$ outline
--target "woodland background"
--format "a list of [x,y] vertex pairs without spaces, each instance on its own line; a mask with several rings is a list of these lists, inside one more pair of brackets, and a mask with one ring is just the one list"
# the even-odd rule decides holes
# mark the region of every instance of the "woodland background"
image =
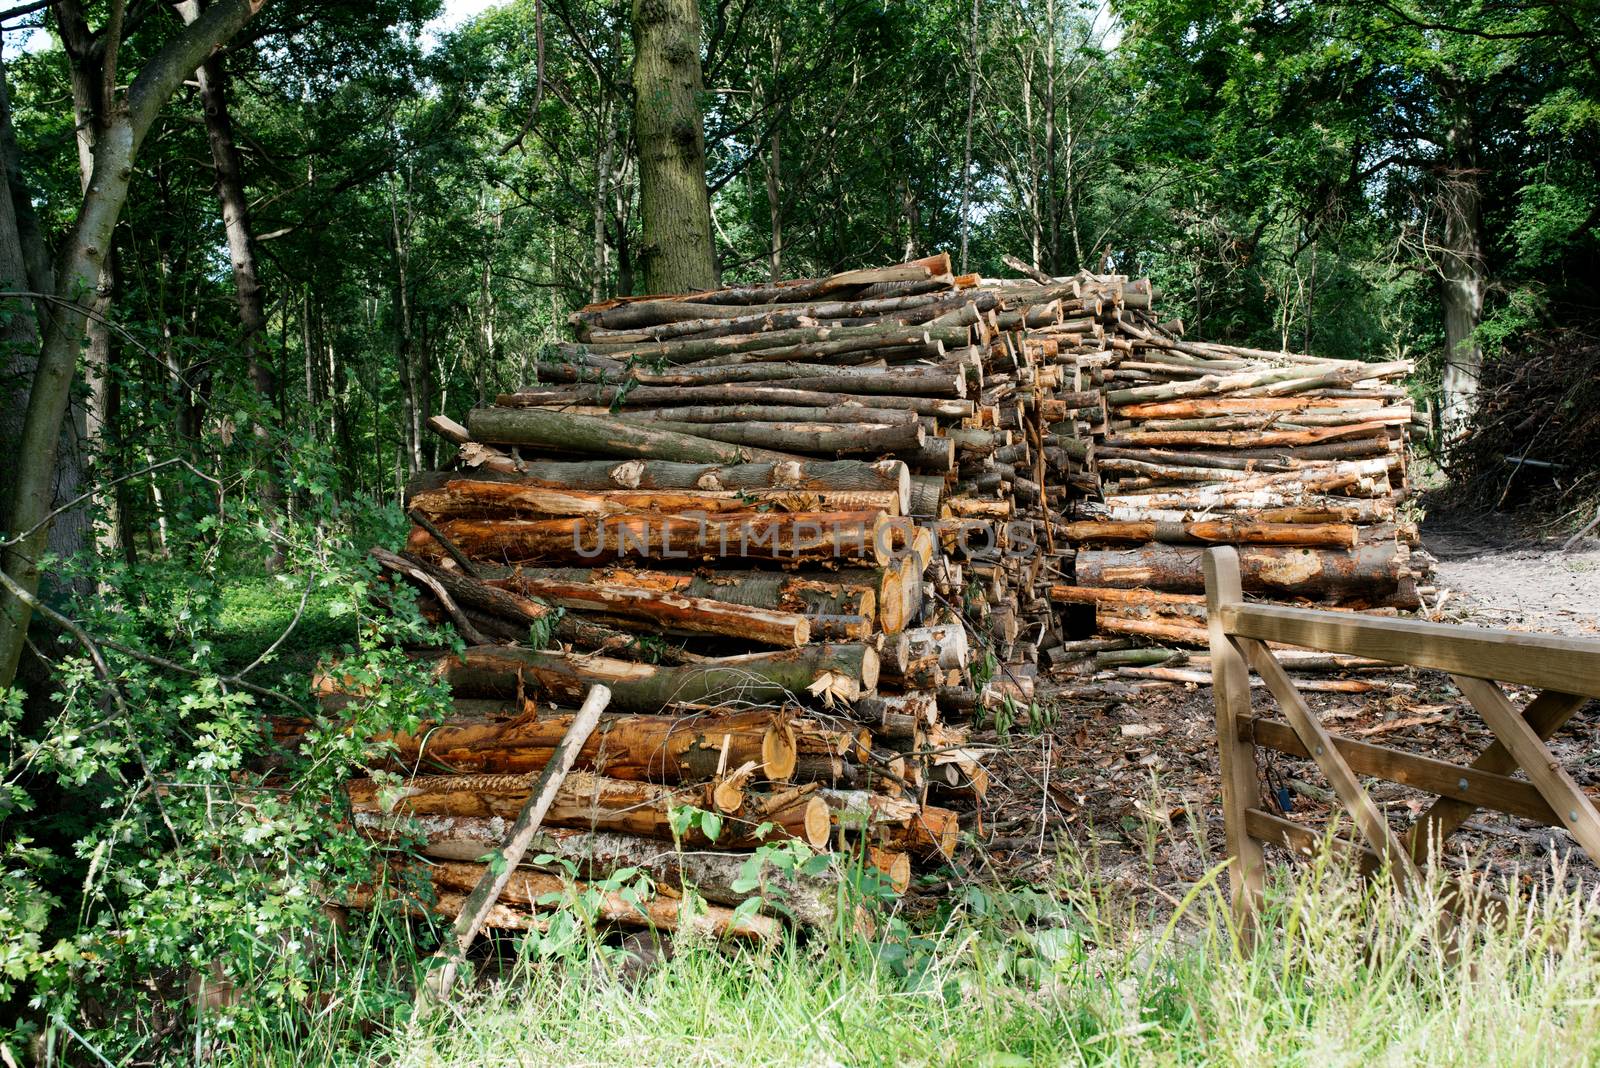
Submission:
[[[41,573],[33,630],[13,590],[0,600],[12,641],[0,684],[0,995],[15,1011],[19,1041],[66,1019],[129,1045],[158,1040],[178,976],[227,952],[254,960],[286,1005],[304,991],[305,965],[265,934],[315,920],[313,893],[360,868],[362,847],[333,830],[315,800],[358,756],[335,734],[297,771],[306,790],[261,807],[252,822],[221,820],[205,798],[239,772],[258,740],[261,705],[303,695],[307,650],[339,645],[384,674],[393,716],[420,715],[438,695],[400,670],[388,639],[424,626],[403,604],[376,613],[361,547],[396,533],[405,477],[445,458],[423,424],[535,379],[542,353],[582,303],[641,291],[657,241],[641,222],[632,6],[624,0],[513,0],[440,32],[438,0],[311,2],[56,0],[1,9],[0,418],[0,509],[8,574]],[[813,275],[949,250],[960,270],[1005,275],[1007,253],[1057,275],[1085,269],[1149,276],[1193,333],[1218,341],[1374,360],[1419,359],[1419,396],[1446,394],[1469,421],[1481,357],[1484,390],[1530,377],[1555,386],[1494,407],[1493,436],[1459,462],[1468,476],[1520,454],[1574,467],[1563,494],[1593,491],[1600,234],[1600,3],[1546,0],[1215,0],[706,0],[700,5],[705,161],[716,272],[722,284]],[[86,239],[99,181],[126,180],[125,204]],[[28,421],[41,389],[62,394],[65,419]],[[262,860],[304,858],[287,880]],[[53,450],[46,486],[29,461]]]

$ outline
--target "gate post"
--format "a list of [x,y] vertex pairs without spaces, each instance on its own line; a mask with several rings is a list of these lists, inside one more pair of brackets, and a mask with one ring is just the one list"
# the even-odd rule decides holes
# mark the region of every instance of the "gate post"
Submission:
[[1254,745],[1248,732],[1251,709],[1248,668],[1241,654],[1225,634],[1219,613],[1222,607],[1243,602],[1239,557],[1235,548],[1225,546],[1208,549],[1204,557],[1208,626],[1223,808],[1228,854],[1234,865],[1230,877],[1230,897],[1241,937],[1247,941],[1254,937],[1255,920],[1260,910],[1263,886],[1263,856],[1261,843],[1251,836],[1247,825],[1247,810],[1256,806],[1259,796]]

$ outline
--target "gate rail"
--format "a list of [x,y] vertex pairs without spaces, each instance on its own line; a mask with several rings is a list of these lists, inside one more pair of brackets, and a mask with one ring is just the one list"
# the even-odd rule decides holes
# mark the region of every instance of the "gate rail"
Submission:
[[[1591,857],[1600,862],[1600,812],[1544,743],[1591,697],[1600,697],[1600,640],[1568,638],[1243,602],[1237,551],[1223,547],[1208,549],[1204,559],[1209,635],[1227,848],[1233,863],[1232,904],[1241,923],[1248,924],[1261,907],[1264,841],[1306,851],[1321,839],[1314,831],[1261,808],[1256,765],[1258,748],[1313,760],[1329,781],[1368,849],[1361,852],[1366,868],[1387,865],[1400,884],[1415,884],[1432,843],[1439,843],[1480,809],[1490,809],[1565,828]],[[1498,739],[1467,766],[1334,735],[1320,722],[1268,646],[1268,641],[1447,672]],[[1362,774],[1440,795],[1404,836],[1397,834],[1361,783]],[[1253,668],[1284,712],[1282,720],[1252,715],[1248,674]],[[1517,709],[1499,684],[1529,686],[1541,691],[1525,708]],[[1520,769],[1527,780],[1510,777]]]

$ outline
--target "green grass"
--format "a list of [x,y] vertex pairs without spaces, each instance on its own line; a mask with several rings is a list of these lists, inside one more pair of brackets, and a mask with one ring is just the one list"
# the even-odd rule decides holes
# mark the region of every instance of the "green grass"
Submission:
[[335,616],[330,608],[340,595],[340,590],[314,586],[306,597],[305,608],[295,620],[305,582],[288,576],[280,577],[241,577],[224,585],[216,633],[211,636],[223,667],[233,671],[249,663],[288,630],[288,636],[273,654],[274,663],[271,673],[282,678],[297,673],[308,675],[319,659],[354,639],[351,615]]
[[328,1002],[290,1037],[234,1038],[216,1050],[218,1063],[297,1065],[336,1063],[406,1066],[621,1065],[1016,1065],[1094,1064],[1497,1065],[1600,1063],[1600,911],[1592,897],[1569,892],[1533,898],[1500,923],[1468,918],[1443,937],[1437,898],[1403,901],[1326,861],[1284,869],[1271,891],[1263,938],[1249,952],[1239,948],[1216,885],[1202,880],[1176,909],[1159,916],[1098,881],[1091,867],[1068,853],[1057,886],[1001,892],[972,889],[929,930],[840,943],[786,944],[765,953],[694,944],[638,979],[619,976],[615,961],[590,946],[557,958],[515,957],[449,1008],[418,1016],[399,1010],[390,1029],[356,1039],[357,1005],[374,1005],[373,979],[345,974]]

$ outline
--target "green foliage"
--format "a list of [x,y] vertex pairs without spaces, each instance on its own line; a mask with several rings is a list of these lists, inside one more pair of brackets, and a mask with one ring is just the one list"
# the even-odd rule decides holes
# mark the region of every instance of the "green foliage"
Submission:
[[[481,983],[451,1010],[396,1018],[393,991],[405,972],[373,970],[343,987],[326,1009],[279,1030],[236,1033],[213,1053],[216,1064],[286,1065],[303,1063],[489,1066],[523,1061],[706,1064],[1175,1064],[1341,1062],[1528,1065],[1585,1060],[1600,1034],[1592,993],[1600,972],[1595,904],[1582,894],[1553,891],[1498,923],[1473,910],[1460,922],[1443,925],[1437,884],[1405,900],[1384,883],[1361,883],[1348,866],[1324,852],[1269,886],[1263,938],[1247,949],[1238,941],[1215,865],[1171,903],[1153,907],[1130,891],[1127,876],[1109,881],[1084,854],[1060,853],[1055,878],[1034,886],[963,885],[938,917],[914,924],[896,916],[867,933],[822,943],[787,940],[773,950],[742,949],[678,937],[674,953],[647,969],[631,964],[625,951],[584,938],[581,896],[572,894],[551,933],[508,941]],[[375,1011],[394,1025],[364,1044],[355,1039],[359,1011]]]
[[[220,1025],[246,1027],[293,1010],[344,936],[330,923],[323,904],[371,875],[372,846],[347,826],[339,806],[327,803],[341,781],[380,755],[358,739],[414,724],[446,700],[440,683],[401,652],[398,642],[441,642],[398,590],[380,592],[362,547],[373,531],[399,529],[391,508],[364,514],[312,491],[295,522],[263,523],[247,480],[187,503],[214,508],[168,556],[127,563],[103,557],[61,608],[95,636],[111,673],[104,677],[77,646],[58,644],[47,703],[13,688],[0,705],[0,827],[8,843],[0,862],[0,995],[18,1008],[12,1039],[59,1021],[105,1054],[132,1055],[162,1020],[186,1017],[185,986],[197,977],[249,986],[252,996]],[[272,746],[263,718],[307,709],[312,659],[339,656],[339,671],[370,694],[348,710],[350,726],[315,715],[299,749],[264,760]],[[285,441],[286,482],[310,485],[328,462],[315,443]],[[258,559],[268,544],[284,549],[281,578],[242,576],[239,561]],[[60,588],[73,590],[70,566],[61,570]]]

